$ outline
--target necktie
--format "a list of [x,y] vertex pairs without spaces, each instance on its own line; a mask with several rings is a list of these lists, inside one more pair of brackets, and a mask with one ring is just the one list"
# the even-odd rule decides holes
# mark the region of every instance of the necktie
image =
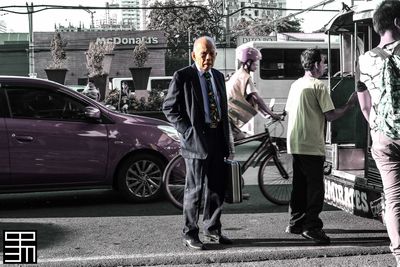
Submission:
[[220,119],[219,116],[218,106],[216,100],[213,89],[212,84],[211,78],[211,74],[209,72],[205,72],[204,75],[206,81],[207,93],[209,105],[209,112],[210,116],[211,124],[212,127],[216,127],[216,126]]

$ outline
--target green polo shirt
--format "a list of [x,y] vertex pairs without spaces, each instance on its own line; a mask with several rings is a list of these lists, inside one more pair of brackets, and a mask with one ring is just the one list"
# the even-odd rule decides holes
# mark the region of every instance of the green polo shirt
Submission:
[[291,86],[288,97],[285,109],[288,114],[287,145],[288,153],[293,154],[317,155],[324,156],[325,154],[325,138],[324,134],[325,124],[325,118],[324,113],[331,110],[335,109],[327,87],[318,79],[306,77],[302,77],[294,82]]

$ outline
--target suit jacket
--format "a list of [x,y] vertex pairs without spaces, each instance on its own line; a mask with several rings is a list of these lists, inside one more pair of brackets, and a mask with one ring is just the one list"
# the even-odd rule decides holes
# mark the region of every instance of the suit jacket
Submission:
[[[204,107],[201,85],[195,64],[191,66],[186,67],[175,72],[163,104],[163,111],[166,117],[173,125],[180,135],[181,147],[182,156],[188,158],[206,159],[208,150],[205,134],[205,127],[209,127],[205,124]],[[220,99],[221,117],[221,122],[223,131],[224,141],[222,145],[225,157],[229,157],[230,139],[229,126],[227,110],[227,99],[225,86],[225,82],[223,74],[215,69],[211,69]]]

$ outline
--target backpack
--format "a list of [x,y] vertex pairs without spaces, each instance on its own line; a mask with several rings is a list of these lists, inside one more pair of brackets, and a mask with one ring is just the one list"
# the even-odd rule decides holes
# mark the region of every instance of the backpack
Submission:
[[376,110],[377,116],[377,126],[379,130],[389,137],[395,139],[400,139],[400,44],[394,48],[392,55],[389,54],[381,48],[377,47],[371,50],[383,59],[383,67],[379,77],[380,81],[378,87],[380,91],[380,100]]
[[226,81],[226,86],[228,93],[228,114],[231,121],[235,126],[239,128],[251,120],[257,113],[257,106],[253,103],[249,102],[246,92],[246,87],[249,81],[250,75],[244,71],[240,72],[238,71],[229,77]]

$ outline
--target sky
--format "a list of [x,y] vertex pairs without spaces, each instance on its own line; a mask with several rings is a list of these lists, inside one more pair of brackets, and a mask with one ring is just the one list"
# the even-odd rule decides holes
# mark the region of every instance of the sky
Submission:
[[[88,12],[81,10],[46,10],[33,14],[33,31],[54,31],[55,24],[60,24],[67,27],[70,23],[75,26],[79,26],[79,23],[83,23],[88,29],[91,21],[91,16]],[[44,0],[34,0],[30,1],[24,0],[0,0],[0,7],[11,5],[17,5],[24,6],[24,8],[16,9],[11,10],[22,12],[26,12],[26,3],[37,5],[43,4],[54,5],[73,5],[77,6],[81,4],[85,6],[105,6],[106,1],[92,0],[70,0],[66,1]],[[307,12],[296,17],[303,18],[304,22],[302,26],[305,32],[311,32],[321,28],[336,14],[333,12]],[[18,32],[29,32],[28,16],[26,14],[22,15],[9,13],[5,13],[4,11],[0,11],[0,20],[5,21],[9,31]],[[286,5],[287,8],[307,8],[317,3],[323,2],[321,0],[287,0]],[[341,2],[345,2],[350,6],[352,1],[340,0],[335,0],[334,2],[323,7],[318,7],[318,9],[341,9]],[[103,10],[97,10],[95,16],[103,16],[105,11]],[[293,13],[298,11],[288,11]]]

